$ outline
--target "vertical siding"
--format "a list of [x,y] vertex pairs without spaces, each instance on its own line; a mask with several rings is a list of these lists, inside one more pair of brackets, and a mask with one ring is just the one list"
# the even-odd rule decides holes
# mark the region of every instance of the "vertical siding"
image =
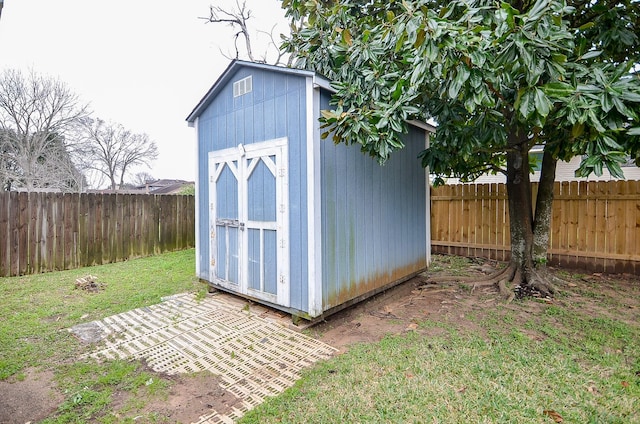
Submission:
[[[307,220],[306,191],[307,184],[305,125],[306,120],[305,99],[305,77],[245,67],[239,69],[229,83],[220,92],[198,119],[198,172],[201,183],[198,194],[200,201],[199,219],[201,224],[198,231],[202,241],[199,252],[200,264],[199,277],[207,279],[209,274],[209,205],[208,152],[233,147],[239,144],[250,144],[287,136],[289,144],[289,170],[290,260],[291,307],[305,312],[308,307]],[[252,74],[252,92],[233,99],[232,82]]]
[[[326,310],[426,267],[427,248],[425,207],[426,199],[426,185],[424,171],[417,156],[424,147],[424,131],[412,128],[405,138],[406,148],[392,156],[389,161],[382,167],[369,157],[362,154],[357,146],[335,145],[329,141],[321,144],[322,205],[323,304]],[[321,108],[328,108],[328,100],[325,95]]]

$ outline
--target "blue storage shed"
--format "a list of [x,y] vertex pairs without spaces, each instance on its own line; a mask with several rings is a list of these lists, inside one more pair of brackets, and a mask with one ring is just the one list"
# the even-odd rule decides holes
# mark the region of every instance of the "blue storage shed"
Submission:
[[188,124],[196,128],[197,146],[196,206],[196,270],[198,277],[214,286],[308,319],[331,313],[410,278],[427,268],[430,259],[429,196],[428,173],[423,169],[417,156],[429,141],[429,134],[435,129],[426,123],[411,122],[403,150],[394,154],[384,166],[380,166],[357,147],[321,140],[319,122],[320,110],[329,109],[329,100],[333,91],[328,80],[314,72],[234,60],[187,117]]

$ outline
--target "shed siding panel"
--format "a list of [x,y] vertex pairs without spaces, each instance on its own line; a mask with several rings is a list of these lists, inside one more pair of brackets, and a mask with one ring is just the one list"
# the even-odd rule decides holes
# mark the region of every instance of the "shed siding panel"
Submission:
[[[417,157],[419,152],[424,149],[424,133],[420,130],[412,128],[407,136],[405,149],[392,155],[391,159],[382,167],[369,157],[362,154],[357,146],[335,145],[330,142],[323,142],[321,146],[322,201],[323,273],[323,301],[325,310],[343,303],[425,267],[427,252],[425,207],[426,199],[426,186],[424,172]],[[325,97],[320,108],[328,108],[328,103]]]
[[[290,258],[291,307],[305,312],[308,307],[307,221],[306,192],[306,138],[305,78],[250,68],[239,68],[231,82],[224,87],[199,118],[198,176],[202,183],[199,187],[200,204],[199,219],[201,224],[198,230],[201,238],[199,257],[200,261],[199,277],[206,278],[209,274],[209,243],[208,152],[284,137],[289,139],[289,162],[287,171],[289,176]],[[232,82],[252,75],[252,92],[233,98]]]

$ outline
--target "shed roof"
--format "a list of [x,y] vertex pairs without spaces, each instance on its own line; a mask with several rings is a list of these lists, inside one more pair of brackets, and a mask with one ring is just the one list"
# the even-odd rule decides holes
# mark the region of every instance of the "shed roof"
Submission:
[[314,79],[314,83],[321,87],[331,91],[336,91],[331,88],[329,80],[312,71],[266,64],[237,60],[233,60],[221,75],[195,107],[186,119],[191,127],[196,119],[209,105],[217,95],[222,88],[226,86],[233,76],[236,70],[242,67],[246,67],[302,76],[305,77],[310,77]]
[[[335,90],[331,86],[331,81],[313,71],[252,62],[239,60],[233,60],[221,75],[195,107],[186,119],[190,126],[193,126],[197,117],[207,108],[217,95],[229,82],[233,77],[236,70],[242,67],[246,67],[302,76],[313,78],[314,84],[334,94]],[[408,120],[409,124],[429,132],[433,133],[437,130],[434,125],[422,121],[414,120]]]

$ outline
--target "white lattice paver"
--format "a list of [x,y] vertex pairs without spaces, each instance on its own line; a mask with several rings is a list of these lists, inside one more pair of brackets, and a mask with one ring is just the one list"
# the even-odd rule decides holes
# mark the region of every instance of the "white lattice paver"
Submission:
[[90,356],[103,360],[122,358],[144,359],[156,371],[170,374],[209,371],[220,376],[221,387],[231,392],[241,400],[240,406],[223,415],[214,412],[200,418],[197,424],[232,423],[250,409],[264,401],[266,397],[276,395],[292,385],[299,377],[299,372],[319,360],[326,359],[337,351],[332,347],[288,328],[280,322],[263,318],[247,309],[245,303],[230,295],[217,293],[199,301],[191,294],[182,294],[169,297],[159,304],[133,310],[80,326],[85,330],[89,328],[95,336],[102,340]]

